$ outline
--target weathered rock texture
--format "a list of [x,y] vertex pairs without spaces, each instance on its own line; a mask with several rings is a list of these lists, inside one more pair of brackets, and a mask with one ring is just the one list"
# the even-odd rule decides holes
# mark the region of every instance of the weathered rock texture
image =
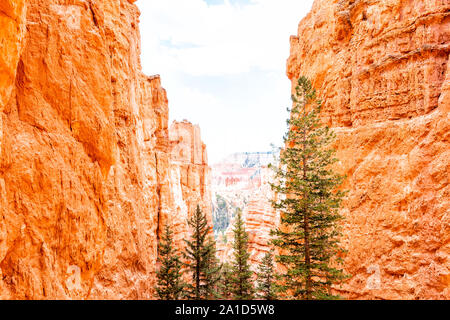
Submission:
[[[1,41],[0,52],[0,112],[2,112],[5,106],[8,101],[14,86],[17,67],[22,47],[22,44],[25,32],[25,17],[26,11],[25,0],[21,1],[9,0],[5,0],[0,3],[0,37]],[[0,117],[0,153],[2,148],[1,143],[3,132],[2,117]]]
[[272,246],[270,243],[272,238],[271,231],[276,229],[279,226],[280,216],[272,207],[271,201],[274,197],[273,193],[268,182],[272,181],[273,173],[271,169],[265,167],[261,169],[261,186],[257,189],[255,191],[245,208],[243,215],[245,222],[245,227],[249,237],[249,243],[250,263],[255,272],[265,254],[269,251]]
[[[274,161],[274,155],[271,151],[266,153],[240,153],[229,156],[221,162],[212,166],[213,175],[212,184],[213,196],[219,196],[231,205],[228,211],[229,226],[224,231],[220,230],[217,243],[218,257],[223,262],[229,262],[233,260],[234,218],[235,208],[241,208],[246,230],[249,236],[248,248],[249,250],[251,267],[256,271],[259,264],[266,252],[270,251],[271,230],[277,228],[279,221],[279,216],[272,208],[270,200],[274,197],[269,184],[273,176],[273,170],[268,168],[268,164]],[[219,208],[217,199],[213,199],[214,209],[214,214],[218,214]]]
[[[272,194],[270,191],[264,194],[255,189],[256,194],[250,198],[243,211],[243,217],[246,231],[248,234],[248,251],[250,255],[249,259],[252,271],[257,271],[258,267],[266,253],[269,252],[272,246],[270,243],[272,238],[271,231],[277,228],[279,224],[280,218],[279,214],[273,210],[270,201]],[[234,258],[234,251],[233,247],[234,235],[233,231],[234,227],[234,218],[232,218],[229,226],[224,233],[226,241],[220,236],[217,241],[217,247],[218,257],[221,262],[231,262]]]
[[25,31],[25,23],[24,25],[26,11],[25,0],[21,1],[17,0],[5,0],[0,3],[0,39],[2,39],[2,45],[0,48],[0,111],[5,106],[12,90],[15,79],[16,72],[22,46],[22,42]]
[[336,145],[340,162],[337,168],[348,176],[345,187],[350,190],[342,212],[346,217],[343,242],[348,252],[345,258],[345,269],[353,276],[342,289],[342,293],[352,299],[372,298],[389,299],[450,299],[450,141],[449,96],[450,76],[448,60],[450,49],[450,1],[446,0],[356,0],[316,0],[310,13],[299,25],[298,36],[291,37],[291,53],[286,71],[294,86],[300,74],[312,79],[324,103],[323,121],[335,128],[338,137]]
[[174,235],[174,239],[178,244],[178,248],[183,248],[186,237],[191,231],[187,223],[199,204],[202,211],[207,214],[207,218],[212,232],[211,197],[211,170],[208,165],[206,146],[201,140],[200,129],[199,125],[192,125],[190,122],[184,121],[182,122],[173,122],[169,132],[171,144],[171,159],[170,174],[171,188],[174,198],[173,207],[174,213],[169,222],[173,227]]
[[153,297],[158,238],[165,223],[187,214],[174,203],[188,202],[198,193],[198,200],[208,199],[203,174],[207,172],[205,161],[198,165],[205,168],[196,173],[198,178],[188,182],[189,191],[182,194],[173,191],[173,185],[184,185],[185,174],[173,175],[174,169],[191,163],[189,159],[172,163],[168,124],[168,101],[158,76],[150,77],[142,75],[140,65],[139,12],[132,0],[66,0],[5,0],[0,5],[0,34],[2,43],[0,54],[0,118],[3,130],[0,138],[0,299],[141,299]]

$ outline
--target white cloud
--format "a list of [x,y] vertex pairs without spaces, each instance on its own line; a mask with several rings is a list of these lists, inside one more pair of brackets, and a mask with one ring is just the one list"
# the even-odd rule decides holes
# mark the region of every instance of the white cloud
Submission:
[[[196,75],[215,75],[247,72],[253,67],[265,70],[273,70],[284,64],[288,51],[289,33],[295,33],[299,20],[311,6],[311,0],[255,0],[249,5],[240,6],[232,5],[227,2],[221,5],[208,6],[204,0],[139,0],[138,4],[142,12],[141,26],[143,42],[144,68],[150,70],[157,70],[161,68],[159,57],[164,55],[164,62],[168,62],[170,68]],[[157,45],[163,41],[170,42],[179,47],[173,48]],[[187,43],[191,47],[183,48]]]
[[[142,60],[144,72],[148,74],[161,74],[163,83],[167,90],[170,102],[171,118],[179,120],[186,118],[201,125],[203,137],[208,146],[212,161],[216,160],[230,152],[241,151],[251,147],[268,149],[270,143],[280,141],[284,130],[285,107],[289,104],[290,86],[285,74],[285,66],[289,51],[289,35],[296,34],[298,23],[311,7],[312,0],[262,0],[240,1],[247,4],[232,4],[228,0],[219,5],[208,5],[206,0],[138,0],[137,4],[141,10]],[[239,83],[240,88],[232,88],[233,84],[228,83],[222,91],[211,93],[211,81],[220,82],[222,77],[239,77],[244,74],[249,83]],[[232,135],[230,128],[224,121],[234,120]],[[258,81],[262,71],[268,83]],[[188,79],[196,78],[195,87]],[[270,138],[269,134],[274,138],[270,141],[265,141]],[[260,98],[252,96],[256,92]]]

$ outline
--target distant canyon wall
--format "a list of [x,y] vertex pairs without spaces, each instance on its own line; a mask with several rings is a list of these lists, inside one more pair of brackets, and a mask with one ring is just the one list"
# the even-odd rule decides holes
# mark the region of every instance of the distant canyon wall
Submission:
[[171,208],[174,212],[168,217],[172,220],[163,223],[173,226],[174,235],[174,239],[177,244],[177,248],[181,249],[185,247],[185,241],[192,230],[191,231],[187,223],[188,220],[199,206],[202,212],[206,214],[212,237],[212,228],[213,224],[212,219],[211,194],[211,169],[208,165],[208,159],[206,145],[201,141],[200,127],[187,121],[171,123],[169,134],[171,143],[171,165],[170,167],[171,193],[174,197]]
[[[266,253],[270,251],[271,231],[279,225],[279,214],[272,209],[271,201],[274,196],[270,186],[273,176],[273,171],[267,166],[276,161],[274,152],[260,152],[258,153],[239,153],[231,155],[220,162],[212,166],[213,175],[212,188],[213,197],[220,197],[213,200],[213,215],[226,213],[226,217],[220,217],[228,221],[228,227],[224,230],[219,230],[217,236],[217,246],[219,259],[223,262],[233,262],[234,220],[234,215],[237,208],[241,209],[247,232],[249,236],[248,246],[252,270],[256,271],[260,262]],[[227,208],[220,208],[219,203],[220,198],[227,204]]]
[[[133,0],[69,0],[3,0],[0,5],[0,34],[2,41],[0,58],[0,299],[153,299],[158,240],[166,223],[182,225],[191,207],[199,203],[208,214],[210,206],[206,152],[198,134],[190,141],[170,141],[168,121],[168,99],[158,76],[147,77],[141,73],[140,59],[139,12]],[[182,149],[201,144],[202,160],[176,156],[183,142],[188,144]],[[179,238],[186,238],[184,227],[177,231]],[[194,130],[192,125],[185,123],[187,130]]]
[[341,211],[346,218],[342,243],[348,252],[345,258],[345,269],[352,277],[341,290],[342,295],[352,299],[450,299],[450,116],[450,65],[448,61],[450,49],[450,2],[446,0],[356,0],[315,0],[311,13],[299,24],[298,35],[291,38],[291,52],[286,69],[294,87],[300,74],[309,77],[323,100],[323,121],[334,128],[337,135],[336,147],[340,161],[336,168],[348,176],[345,186],[350,192]]

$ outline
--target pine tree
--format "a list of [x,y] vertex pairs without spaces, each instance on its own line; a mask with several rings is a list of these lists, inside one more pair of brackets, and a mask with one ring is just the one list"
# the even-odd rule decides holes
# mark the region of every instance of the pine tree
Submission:
[[276,274],[273,258],[274,259],[273,249],[265,254],[258,269],[257,276],[257,286],[258,298],[265,300],[277,300]]
[[155,289],[158,295],[161,300],[180,300],[185,284],[182,279],[182,265],[177,250],[173,248],[173,241],[172,232],[169,226],[166,226],[161,243],[159,245],[159,256],[161,260],[161,266],[157,273],[157,285]]
[[221,270],[220,291],[220,298],[224,300],[231,300],[232,296],[231,294],[232,282],[232,269],[229,263],[224,263]]
[[284,139],[285,147],[280,156],[280,165],[275,168],[275,182],[271,186],[279,198],[273,202],[274,208],[280,212],[282,217],[282,226],[274,232],[275,238],[273,243],[281,249],[277,260],[287,268],[287,273],[283,277],[283,290],[289,296],[295,299],[334,299],[338,297],[332,295],[330,287],[344,279],[343,271],[337,268],[341,260],[337,257],[340,250],[338,238],[340,234],[338,224],[342,217],[337,213],[345,192],[337,190],[342,183],[343,177],[332,171],[331,167],[337,160],[334,156],[336,151],[330,148],[330,144],[336,137],[327,126],[321,125],[319,115],[321,108],[321,102],[317,99],[315,91],[307,78],[301,77],[298,81],[295,93],[292,97],[294,105],[291,111],[291,118],[287,121],[289,129]]
[[254,290],[252,280],[253,273],[250,269],[248,260],[250,256],[248,249],[248,235],[245,229],[244,222],[242,218],[242,213],[240,209],[237,209],[235,220],[235,225],[233,230],[234,236],[234,241],[233,245],[234,253],[234,260],[232,263],[231,287],[232,298],[235,300],[253,300]]
[[208,243],[212,244],[211,249],[208,256],[206,260],[205,280],[204,293],[206,299],[211,300],[220,298],[220,288],[221,272],[222,266],[219,262],[218,258],[216,256],[216,250],[214,241],[211,237]]
[[192,275],[192,283],[188,285],[186,292],[186,298],[193,300],[204,300],[210,298],[213,291],[212,284],[216,283],[212,278],[210,273],[216,268],[213,257],[215,254],[215,242],[207,236],[210,230],[205,214],[202,211],[198,205],[195,213],[188,221],[188,225],[194,230],[190,240],[185,240],[186,244],[186,248],[184,253],[185,265]]

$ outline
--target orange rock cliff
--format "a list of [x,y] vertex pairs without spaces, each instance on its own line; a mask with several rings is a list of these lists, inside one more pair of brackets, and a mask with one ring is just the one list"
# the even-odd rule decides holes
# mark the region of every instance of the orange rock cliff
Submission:
[[299,24],[298,35],[291,38],[291,53],[287,66],[287,73],[294,87],[299,76],[303,75],[312,79],[323,102],[323,121],[334,128],[337,134],[336,146],[340,162],[337,168],[348,176],[345,187],[350,191],[341,213],[345,216],[343,244],[348,251],[345,260],[345,268],[352,277],[340,291],[344,296],[354,299],[450,299],[450,144],[449,140],[450,126],[450,65],[448,61],[450,49],[450,2],[445,0],[379,0],[371,1],[331,0],[315,0],[311,13]]
[[172,209],[174,210],[174,214],[170,223],[174,228],[174,239],[180,248],[184,248],[184,241],[189,233],[189,228],[187,223],[188,219],[194,212],[198,204],[202,211],[207,214],[207,219],[211,228],[211,234],[212,236],[211,193],[211,170],[208,164],[206,145],[201,141],[200,128],[198,125],[193,125],[185,120],[182,122],[173,122],[170,128],[169,135],[172,146],[171,149],[171,167],[170,178],[172,182],[171,187],[171,193],[174,196]]
[[[201,142],[198,128],[188,123],[175,124],[169,135],[167,98],[158,76],[148,77],[142,74],[140,64],[139,12],[133,0],[73,0],[69,1],[47,0],[3,0],[0,4],[0,35],[2,42],[0,49],[0,299],[144,299],[153,297],[158,239],[166,222],[173,225],[179,239],[186,230],[185,218],[197,202],[210,214],[209,175],[205,147]],[[193,150],[191,158],[178,150]]]

